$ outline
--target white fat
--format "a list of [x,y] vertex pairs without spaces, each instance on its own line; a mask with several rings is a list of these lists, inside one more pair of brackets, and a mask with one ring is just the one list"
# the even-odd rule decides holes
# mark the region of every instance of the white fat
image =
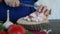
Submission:
[[36,15],[37,14],[34,13],[30,14],[30,16],[36,17]]
[[27,21],[31,21],[32,20],[28,18]]
[[37,22],[38,22],[38,19],[37,18],[33,18],[30,20]]
[[24,18],[24,19],[28,19],[28,16],[27,16],[25,17]]
[[30,16],[26,16],[25,18],[24,16],[24,20],[30,21],[32,20],[28,17]]
[[[42,20],[47,19],[45,18],[46,16],[45,17],[43,13],[39,13],[37,17],[35,13],[33,13],[28,16],[24,17],[25,20],[35,22],[33,21],[37,22],[44,21]],[[32,18],[29,18],[29,16],[32,16]]]
[[23,18],[26,19],[28,21],[33,21],[38,22],[42,21],[44,16],[43,17],[43,13],[38,14],[38,15],[37,17],[35,13],[33,13],[29,16],[32,16],[32,18],[30,18],[27,16]]
[[43,20],[42,15],[43,17],[43,13],[40,13],[38,16],[38,20],[41,21]]

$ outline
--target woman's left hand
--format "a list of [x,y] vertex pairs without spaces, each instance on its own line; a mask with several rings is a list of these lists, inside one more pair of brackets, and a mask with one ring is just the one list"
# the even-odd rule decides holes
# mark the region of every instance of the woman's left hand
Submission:
[[37,12],[42,13],[47,16],[51,14],[51,10],[49,10],[47,6],[40,5],[38,9],[35,11],[39,11]]

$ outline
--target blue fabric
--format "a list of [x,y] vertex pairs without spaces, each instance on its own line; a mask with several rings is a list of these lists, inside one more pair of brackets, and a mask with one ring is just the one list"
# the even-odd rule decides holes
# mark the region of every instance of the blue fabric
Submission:
[[[31,7],[22,6],[13,8],[8,6],[4,3],[4,0],[0,5],[0,21],[6,21],[7,17],[7,9],[11,10],[10,11],[10,19],[11,21],[15,21],[22,17],[23,17],[30,14],[31,13],[35,11],[35,9]],[[21,3],[33,4],[32,5],[37,1],[35,0],[20,0]]]

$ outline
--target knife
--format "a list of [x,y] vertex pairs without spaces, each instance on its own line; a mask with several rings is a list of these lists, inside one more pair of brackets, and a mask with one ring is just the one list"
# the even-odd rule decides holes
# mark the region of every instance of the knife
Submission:
[[33,7],[38,7],[40,6],[28,4],[22,3],[19,4],[22,6]]

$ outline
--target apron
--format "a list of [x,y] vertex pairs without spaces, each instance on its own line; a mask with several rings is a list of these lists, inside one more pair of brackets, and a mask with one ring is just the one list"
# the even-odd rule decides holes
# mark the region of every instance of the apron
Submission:
[[[36,10],[32,7],[23,6],[15,7],[15,8],[7,6],[4,2],[4,0],[0,5],[0,21],[6,21],[7,17],[7,11],[9,8],[10,12],[10,19],[11,21],[15,21],[22,17],[26,16],[35,11]],[[21,3],[32,4],[32,5],[37,1],[35,0],[20,0]]]

